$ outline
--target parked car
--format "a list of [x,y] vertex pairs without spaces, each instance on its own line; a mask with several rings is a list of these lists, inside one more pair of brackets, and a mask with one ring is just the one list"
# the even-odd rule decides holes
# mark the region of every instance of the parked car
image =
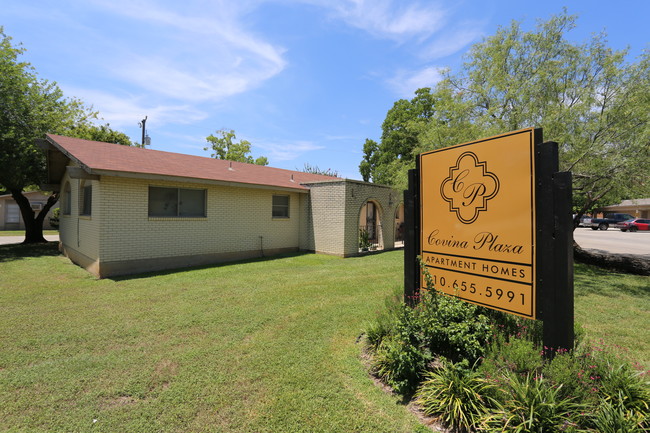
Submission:
[[641,230],[645,230],[646,231],[650,230],[650,219],[644,219],[637,218],[625,221],[616,224],[616,227],[620,229],[623,232],[627,231],[634,232]]
[[632,215],[619,213],[611,213],[613,214],[608,214],[603,218],[593,218],[589,226],[594,230],[608,230],[609,226],[613,226],[620,222],[630,220],[635,218]]
[[591,222],[591,217],[589,216],[583,215],[578,219],[576,219],[576,213],[571,216],[573,217],[574,227],[589,227]]

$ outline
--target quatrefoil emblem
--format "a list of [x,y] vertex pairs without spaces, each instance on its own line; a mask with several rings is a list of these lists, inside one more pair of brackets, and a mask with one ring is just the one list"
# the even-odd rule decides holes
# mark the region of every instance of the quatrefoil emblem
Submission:
[[455,166],[449,168],[449,175],[441,184],[440,189],[443,199],[449,203],[450,212],[455,212],[458,219],[465,224],[470,224],[477,220],[481,211],[487,211],[488,201],[497,195],[500,185],[498,177],[487,169],[487,161],[480,162],[473,152],[468,151],[460,155]]

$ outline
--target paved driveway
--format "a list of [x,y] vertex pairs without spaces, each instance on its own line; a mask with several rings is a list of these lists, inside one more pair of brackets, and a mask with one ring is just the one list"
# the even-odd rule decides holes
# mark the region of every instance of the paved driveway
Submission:
[[[26,237],[22,236],[0,236],[0,245],[9,244],[13,244],[22,243]],[[59,241],[59,235],[45,235],[46,240],[51,241]]]
[[584,249],[592,250],[597,252],[614,254],[639,255],[650,259],[650,231],[636,232],[632,233],[628,232],[621,232],[620,230],[611,228],[605,231],[593,230],[586,228],[578,227],[573,231],[575,241]]

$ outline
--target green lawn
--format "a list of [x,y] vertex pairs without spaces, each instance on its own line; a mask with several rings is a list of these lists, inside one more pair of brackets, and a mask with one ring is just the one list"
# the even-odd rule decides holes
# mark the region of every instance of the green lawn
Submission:
[[[25,234],[25,230],[0,230],[0,237],[3,236],[24,236]],[[59,234],[58,230],[43,230],[43,234],[46,235],[57,235]]]
[[[356,342],[366,323],[383,307],[385,297],[402,283],[402,255],[400,251],[347,259],[311,254],[111,280],[97,280],[61,256],[53,243],[39,246],[0,246],[0,431],[196,432],[410,432],[418,430],[418,420],[395,398],[383,393],[368,377],[359,359],[362,346]],[[601,333],[608,343],[632,348],[627,355],[650,360],[647,334],[650,292],[648,277],[624,277],[576,267],[576,315],[591,334]]]

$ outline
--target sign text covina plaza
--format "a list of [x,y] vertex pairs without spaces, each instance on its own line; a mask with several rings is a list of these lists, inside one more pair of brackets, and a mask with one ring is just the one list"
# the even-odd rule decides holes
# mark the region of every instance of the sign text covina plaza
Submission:
[[[534,168],[535,130],[531,128],[473,142],[420,154],[421,258],[429,272],[435,289],[476,304],[534,319],[536,314],[535,199]],[[420,287],[427,287],[423,277]]]

